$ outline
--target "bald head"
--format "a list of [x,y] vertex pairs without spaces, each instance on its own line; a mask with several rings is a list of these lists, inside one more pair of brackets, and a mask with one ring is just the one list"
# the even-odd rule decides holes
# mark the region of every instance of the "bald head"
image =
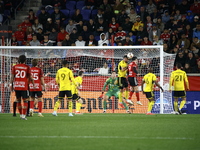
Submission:
[[153,73],[153,68],[149,68],[148,71],[149,73]]

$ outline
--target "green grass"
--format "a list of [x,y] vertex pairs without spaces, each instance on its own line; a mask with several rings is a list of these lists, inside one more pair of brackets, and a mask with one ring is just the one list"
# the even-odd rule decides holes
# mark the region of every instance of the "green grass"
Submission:
[[18,119],[20,117],[12,117],[12,114],[0,114],[0,149],[5,150],[72,150],[200,150],[200,115],[155,115],[149,116],[142,114],[85,114],[68,118],[68,114],[58,114],[59,116],[55,117],[50,114],[44,114],[45,118],[39,118],[35,113],[35,117],[28,117],[27,121]]

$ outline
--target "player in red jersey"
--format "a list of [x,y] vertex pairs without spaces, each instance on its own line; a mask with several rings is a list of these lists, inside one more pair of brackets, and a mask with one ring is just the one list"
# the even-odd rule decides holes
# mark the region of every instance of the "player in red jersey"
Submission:
[[38,63],[38,60],[37,59],[33,59],[32,62],[31,74],[34,80],[35,86],[35,88],[33,88],[33,84],[30,84],[30,98],[31,96],[30,105],[30,116],[33,116],[34,106],[34,102],[37,95],[38,103],[38,117],[45,117],[42,114],[42,86],[44,87],[45,93],[46,91],[46,85],[45,87],[43,72],[41,68],[37,67]]
[[139,92],[137,78],[136,78],[138,73],[137,68],[137,61],[138,63],[137,57],[133,57],[132,60],[133,61],[129,64],[128,69],[128,79],[130,86],[130,90],[131,88],[127,102],[130,103],[131,101],[132,96],[134,92],[136,92],[137,102],[138,105],[142,105],[141,101],[140,103]]
[[[26,56],[24,55],[21,55],[20,54],[18,62],[20,63],[12,67],[12,69],[10,85],[11,90],[13,91],[14,88],[16,96],[17,102],[18,109],[20,113],[20,118],[23,120],[27,120],[26,115],[26,113],[28,105],[28,98],[29,100],[28,91],[29,81],[31,81],[33,85],[34,88],[35,86],[34,81],[31,75],[31,71],[29,66],[25,64],[26,60]],[[24,102],[23,107],[21,103],[21,98],[22,98]]]

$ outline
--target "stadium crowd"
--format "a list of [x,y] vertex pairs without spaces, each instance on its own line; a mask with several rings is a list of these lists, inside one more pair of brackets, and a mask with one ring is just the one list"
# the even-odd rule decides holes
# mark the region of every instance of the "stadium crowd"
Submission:
[[42,0],[41,6],[36,13],[31,8],[29,11],[24,21],[18,25],[18,30],[13,33],[12,40],[12,45],[15,46],[62,46],[100,46],[104,45],[113,46],[148,45],[163,45],[165,52],[169,53],[176,54],[175,63],[180,62],[187,73],[200,73],[200,23],[199,19],[200,15],[200,4],[199,0],[87,0],[83,1],[53,0]]

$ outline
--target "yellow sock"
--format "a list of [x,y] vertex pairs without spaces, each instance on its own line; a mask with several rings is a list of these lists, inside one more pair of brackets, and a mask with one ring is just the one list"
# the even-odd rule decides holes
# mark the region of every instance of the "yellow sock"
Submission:
[[151,101],[151,103],[149,100],[148,105],[148,112],[151,112],[153,106],[155,102],[156,101]]
[[174,101],[174,109],[177,113],[178,109],[178,102]]
[[72,101],[69,101],[69,113],[72,113]]
[[129,94],[128,91],[125,91],[125,97],[127,100],[129,95],[127,94]]
[[54,111],[58,111],[57,110],[60,105],[61,101],[59,100],[55,103],[54,107]]
[[122,103],[122,92],[119,92],[119,103]]
[[186,100],[182,100],[180,104],[179,109],[182,109],[184,106],[186,102]]
[[79,112],[81,108],[82,104],[78,102],[76,102],[76,112]]

